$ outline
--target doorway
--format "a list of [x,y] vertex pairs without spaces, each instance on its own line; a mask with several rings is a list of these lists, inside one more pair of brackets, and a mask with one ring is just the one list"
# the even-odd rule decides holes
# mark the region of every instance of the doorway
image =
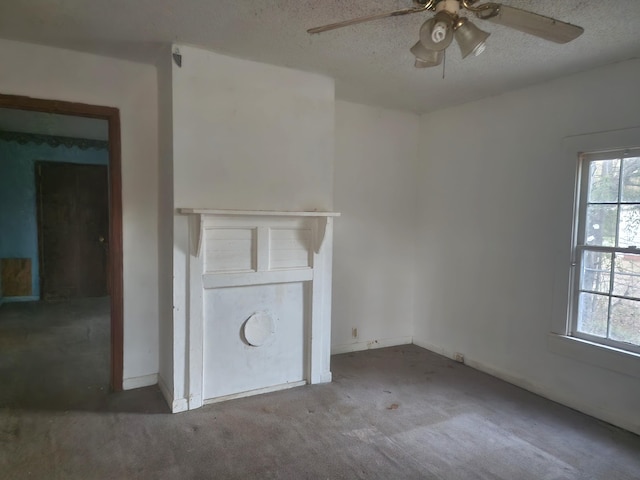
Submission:
[[[103,222],[98,221],[87,237],[95,237],[98,245],[96,249],[94,244],[87,248],[95,250],[94,257],[98,262],[102,259],[104,274],[91,281],[89,285],[81,286],[94,292],[107,290],[109,294],[110,315],[110,386],[112,391],[121,391],[123,381],[123,308],[122,195],[120,133],[119,109],[115,108],[10,95],[0,95],[0,107],[13,109],[106,120],[108,124],[108,139],[109,161],[108,167],[104,167],[103,173],[108,173],[107,195],[108,203],[106,229]],[[45,219],[43,229],[52,222]],[[64,262],[72,261],[67,253]],[[41,276],[41,287],[47,274]],[[58,295],[61,293],[53,291],[51,295]],[[49,272],[45,264],[43,272]],[[85,243],[92,243],[87,238]],[[104,175],[92,173],[99,176]]]

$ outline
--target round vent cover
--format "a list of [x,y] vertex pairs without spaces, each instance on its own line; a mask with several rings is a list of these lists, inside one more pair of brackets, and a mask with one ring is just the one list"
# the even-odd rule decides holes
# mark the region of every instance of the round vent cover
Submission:
[[251,346],[257,347],[263,345],[275,332],[275,322],[273,317],[267,312],[256,312],[246,321],[243,327],[243,333],[246,340]]

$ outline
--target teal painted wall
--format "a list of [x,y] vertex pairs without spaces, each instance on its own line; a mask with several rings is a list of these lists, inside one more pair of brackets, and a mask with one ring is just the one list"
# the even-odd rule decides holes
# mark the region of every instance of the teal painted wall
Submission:
[[[38,161],[65,162],[71,163],[103,165],[108,165],[108,151],[92,149],[82,150],[77,147],[70,148],[63,146],[54,147],[32,143],[21,145],[15,142],[0,140],[0,258],[32,258],[32,296],[39,298],[40,293],[39,282],[35,173],[34,164]],[[4,297],[3,302],[12,301],[12,297]],[[0,299],[2,294],[0,289]]]

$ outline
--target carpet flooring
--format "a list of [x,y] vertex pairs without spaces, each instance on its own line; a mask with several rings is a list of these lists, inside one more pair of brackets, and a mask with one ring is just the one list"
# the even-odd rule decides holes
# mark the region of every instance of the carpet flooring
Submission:
[[[28,333],[18,321],[19,312],[4,305],[0,310],[0,480],[8,479],[339,479],[441,479],[566,480],[573,479],[640,480],[640,437],[636,436],[413,345],[332,356],[333,382],[214,404],[189,412],[170,415],[156,386],[110,395],[105,388],[106,375],[90,375],[97,363],[79,344],[97,339],[98,319],[88,335],[86,323],[75,337],[75,349],[64,345],[48,365],[44,358],[28,363],[21,379],[20,362],[28,357],[26,344],[19,339],[41,336],[52,349],[54,332]],[[73,381],[64,382],[61,389],[48,379],[51,365],[61,369],[73,363],[75,370],[66,373]],[[59,307],[66,317],[90,307],[81,303]],[[68,333],[75,328],[61,321]]]

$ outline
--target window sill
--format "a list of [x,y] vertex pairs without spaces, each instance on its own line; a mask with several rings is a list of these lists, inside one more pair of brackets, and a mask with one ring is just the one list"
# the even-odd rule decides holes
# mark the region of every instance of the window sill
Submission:
[[640,354],[638,354],[568,336],[556,334],[548,334],[548,347],[551,352],[568,357],[603,368],[620,373],[638,378],[640,378]]

